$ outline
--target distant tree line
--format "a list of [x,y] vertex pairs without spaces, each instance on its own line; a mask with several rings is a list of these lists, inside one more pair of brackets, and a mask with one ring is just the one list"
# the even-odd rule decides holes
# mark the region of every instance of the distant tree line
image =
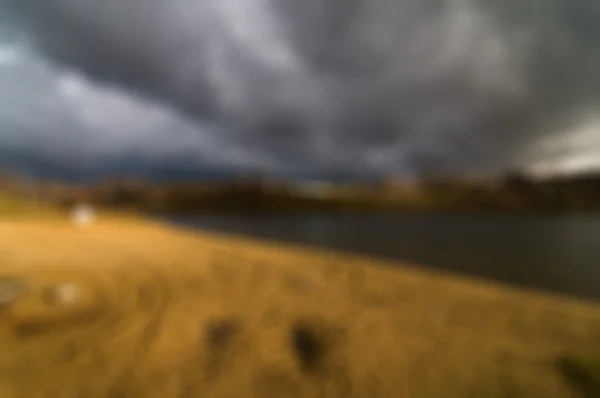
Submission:
[[25,197],[49,202],[65,207],[82,202],[110,208],[174,213],[228,211],[261,212],[497,212],[550,212],[593,211],[600,210],[600,175],[581,176],[576,178],[549,179],[540,181],[529,179],[517,173],[512,173],[501,178],[475,182],[463,180],[430,180],[414,184],[380,182],[376,184],[343,184],[307,189],[295,184],[257,179],[249,179],[214,182],[182,182],[157,185],[137,179],[120,179],[83,186],[75,186],[57,182],[29,182],[25,184],[17,178],[0,177],[0,189]]

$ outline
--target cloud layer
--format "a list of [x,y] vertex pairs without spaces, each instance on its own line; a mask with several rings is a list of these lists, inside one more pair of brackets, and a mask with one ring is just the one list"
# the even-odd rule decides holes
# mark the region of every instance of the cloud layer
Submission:
[[595,0],[533,0],[528,2],[473,0],[189,0],[0,0],[0,148],[28,157],[37,154],[68,165],[92,168],[134,156],[158,164],[187,163],[190,167],[233,166],[278,172],[332,170],[405,173],[478,172],[532,164],[545,169],[600,167],[598,104],[600,93],[600,27],[600,8]]

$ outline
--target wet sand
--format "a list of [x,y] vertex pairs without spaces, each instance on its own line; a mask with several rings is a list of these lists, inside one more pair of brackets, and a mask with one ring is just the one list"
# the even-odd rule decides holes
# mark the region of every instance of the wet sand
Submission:
[[327,251],[301,249],[212,234],[178,230],[155,223],[131,219],[106,219],[84,230],[56,220],[5,221],[0,230],[0,398],[33,397],[63,398],[312,397],[424,397],[586,397],[559,372],[562,359],[600,350],[600,304],[524,290],[422,270],[416,267]]

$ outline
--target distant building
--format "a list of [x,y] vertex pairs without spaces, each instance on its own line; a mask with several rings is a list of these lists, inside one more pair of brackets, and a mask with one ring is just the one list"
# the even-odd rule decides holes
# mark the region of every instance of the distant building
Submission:
[[400,194],[415,193],[419,192],[422,188],[422,181],[414,177],[410,176],[402,176],[400,177],[394,177],[387,179],[385,186],[386,192],[394,194]]
[[292,188],[294,193],[304,196],[325,196],[333,194],[335,191],[335,184],[330,182],[318,181],[305,181],[303,182],[296,182]]

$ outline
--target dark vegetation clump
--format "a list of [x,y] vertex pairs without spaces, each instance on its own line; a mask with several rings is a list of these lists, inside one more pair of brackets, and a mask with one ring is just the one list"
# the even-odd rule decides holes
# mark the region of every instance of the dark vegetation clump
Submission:
[[290,342],[294,357],[298,364],[300,370],[304,373],[314,375],[322,372],[330,365],[334,355],[335,349],[340,343],[341,336],[339,331],[330,326],[314,320],[310,321],[304,320],[299,320],[292,326],[290,337]]
[[238,318],[226,318],[224,319],[212,320],[207,323],[205,330],[206,343],[209,349],[224,350],[231,344],[236,335],[241,330],[241,324]]
[[582,398],[600,398],[600,357],[583,359],[584,358],[572,358],[566,357],[558,359],[557,365],[558,370],[574,390],[579,392]]

